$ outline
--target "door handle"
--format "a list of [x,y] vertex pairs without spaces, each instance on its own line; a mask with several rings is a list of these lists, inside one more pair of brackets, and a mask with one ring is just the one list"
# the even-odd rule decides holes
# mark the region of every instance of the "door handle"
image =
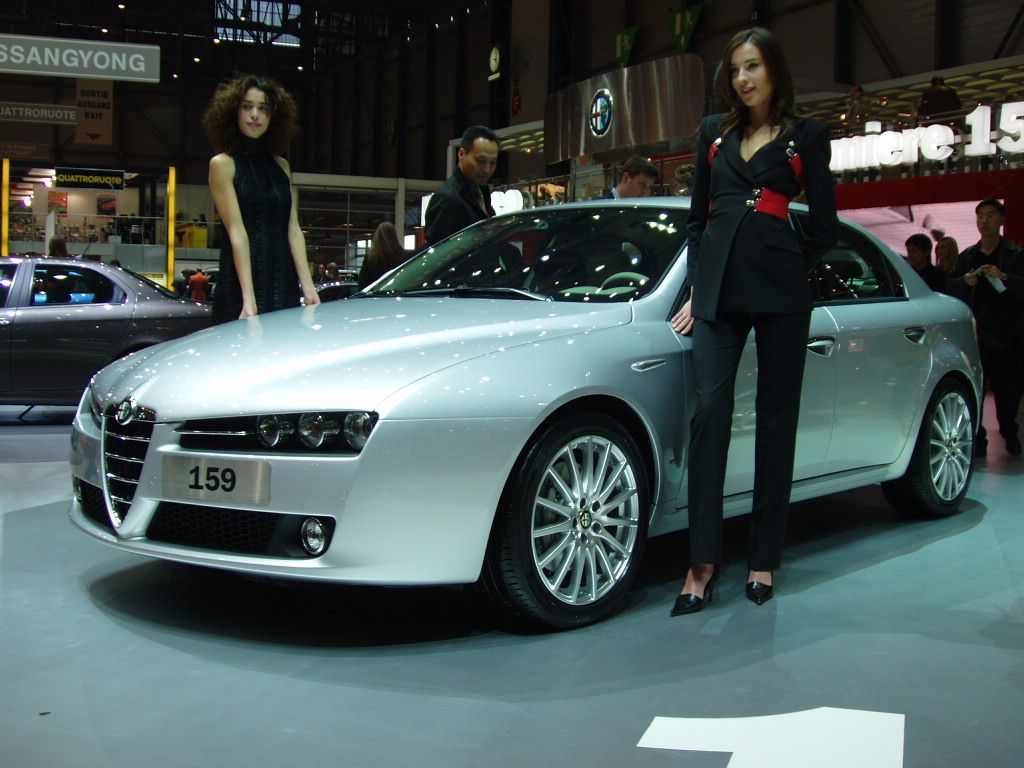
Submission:
[[919,345],[924,345],[926,338],[926,328],[919,326],[904,328],[903,333],[906,338],[912,342]]
[[655,369],[665,365],[667,361],[664,359],[651,359],[634,362],[630,365],[631,369],[636,372],[641,373]]
[[834,351],[836,340],[832,337],[811,337],[806,344],[809,351],[824,357],[830,357]]

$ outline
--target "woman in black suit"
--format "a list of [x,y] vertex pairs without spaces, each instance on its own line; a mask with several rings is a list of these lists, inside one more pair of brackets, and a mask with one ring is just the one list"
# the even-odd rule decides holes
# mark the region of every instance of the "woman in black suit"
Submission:
[[[769,31],[755,27],[735,35],[724,51],[721,86],[731,111],[705,118],[701,126],[689,224],[687,298],[671,322],[676,332],[693,335],[693,362],[697,401],[691,428],[688,471],[691,559],[685,585],[672,610],[672,616],[700,611],[711,599],[722,547],[723,490],[733,412],[735,378],[746,337],[754,329],[758,360],[754,492],[747,553],[747,597],[759,605],[773,597],[773,571],[779,567],[790,495],[804,361],[812,304],[806,273],[834,245],[838,232],[828,130],[821,122],[795,116],[792,79],[779,44]],[[811,214],[805,232],[799,236],[788,221],[788,202],[804,190]]]

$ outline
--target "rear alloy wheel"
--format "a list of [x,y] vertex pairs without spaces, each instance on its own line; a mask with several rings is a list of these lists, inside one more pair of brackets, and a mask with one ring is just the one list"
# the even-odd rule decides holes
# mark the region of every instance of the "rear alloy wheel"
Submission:
[[946,379],[937,387],[928,404],[910,463],[903,477],[881,484],[887,499],[897,508],[911,513],[932,516],[945,516],[955,513],[969,486],[973,468],[975,428],[975,413],[963,384]]
[[635,576],[646,540],[649,510],[649,492],[646,469],[633,439],[617,422],[599,413],[577,415],[553,424],[537,436],[520,461],[504,495],[488,555],[486,582],[502,601],[520,615],[555,628],[579,627],[598,620],[611,612],[626,593]]

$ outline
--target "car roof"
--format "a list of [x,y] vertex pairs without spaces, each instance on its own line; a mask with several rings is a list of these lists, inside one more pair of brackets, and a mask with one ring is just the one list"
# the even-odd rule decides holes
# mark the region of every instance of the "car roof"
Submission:
[[97,266],[107,269],[116,269],[111,264],[96,260],[72,258],[53,258],[45,256],[9,256],[7,257],[0,257],[0,262],[7,263],[38,262],[72,267],[85,265],[92,266]]
[[351,285],[357,282],[355,279],[340,279],[336,280],[329,280],[316,283],[314,287],[318,290],[328,287],[339,285]]

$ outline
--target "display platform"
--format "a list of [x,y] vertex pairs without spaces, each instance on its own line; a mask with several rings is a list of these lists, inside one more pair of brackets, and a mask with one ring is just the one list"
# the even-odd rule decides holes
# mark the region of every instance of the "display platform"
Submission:
[[726,523],[726,572],[713,604],[700,614],[671,619],[667,614],[684,577],[686,533],[651,540],[638,585],[623,610],[607,621],[576,631],[540,632],[507,623],[465,589],[374,589],[275,581],[149,560],[101,546],[69,523],[68,409],[34,409],[19,420],[20,408],[0,408],[0,765],[19,766],[390,766],[440,767],[605,766],[696,768],[755,765],[759,768],[1005,766],[1018,764],[1024,713],[1019,705],[1024,653],[1024,460],[1007,456],[996,438],[978,469],[962,514],[942,520],[902,519],[873,487],[794,505],[785,557],[774,600],[758,608],[743,597],[745,518]]

